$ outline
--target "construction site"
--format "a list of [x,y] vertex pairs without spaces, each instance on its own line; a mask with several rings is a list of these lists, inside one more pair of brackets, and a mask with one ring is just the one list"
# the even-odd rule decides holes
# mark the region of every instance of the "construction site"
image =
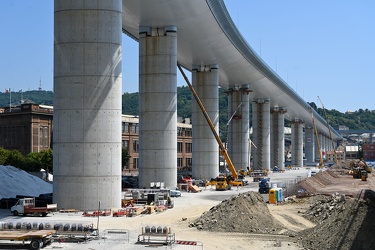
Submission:
[[[307,167],[295,169],[287,169],[283,172],[268,172],[270,191],[265,194],[260,193],[259,177],[244,176],[249,185],[236,186],[224,191],[217,191],[214,185],[199,187],[196,192],[189,189],[180,191],[181,196],[171,197],[168,191],[161,189],[129,189],[123,193],[122,207],[109,210],[101,210],[99,206],[97,211],[80,211],[70,208],[52,211],[45,216],[34,214],[23,216],[14,213],[8,208],[0,209],[1,243],[8,243],[1,246],[6,249],[51,249],[55,248],[68,249],[142,249],[146,248],[171,249],[223,249],[223,245],[230,249],[372,249],[373,241],[371,236],[375,231],[375,226],[372,222],[374,214],[374,177],[372,172],[368,173],[366,181],[353,175],[353,161],[342,161],[329,168],[319,169],[315,175],[311,176],[312,169]],[[272,190],[278,188],[282,193],[282,199],[273,199]],[[42,235],[41,244],[29,239],[30,235]],[[19,231],[28,231],[28,236],[19,236]],[[24,244],[11,245],[18,240]]]

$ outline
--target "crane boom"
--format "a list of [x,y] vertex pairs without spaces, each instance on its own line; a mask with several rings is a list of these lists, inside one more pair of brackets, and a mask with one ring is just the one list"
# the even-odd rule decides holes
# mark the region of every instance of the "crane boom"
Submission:
[[318,98],[321,103],[324,113],[327,124],[328,129],[329,131],[330,137],[332,144],[332,145],[334,152],[335,162],[336,164],[338,160],[337,159],[336,151],[333,139],[332,134],[328,120],[328,117],[326,111],[322,102],[319,96],[318,97]]
[[320,159],[320,161],[319,166],[322,167],[324,166],[324,162],[322,156],[321,148],[320,147],[320,143],[318,135],[318,133],[315,122],[312,109],[310,106],[310,109],[312,117],[312,121],[315,133],[316,140],[317,142],[318,152]]
[[180,71],[189,87],[201,110],[208,123],[213,134],[217,142],[218,142],[221,153],[226,161],[234,179],[238,179],[238,175],[234,166],[229,156],[225,147],[216,131],[214,126],[210,118],[201,101],[195,90],[189,81],[182,69],[181,65],[178,63],[177,65]]

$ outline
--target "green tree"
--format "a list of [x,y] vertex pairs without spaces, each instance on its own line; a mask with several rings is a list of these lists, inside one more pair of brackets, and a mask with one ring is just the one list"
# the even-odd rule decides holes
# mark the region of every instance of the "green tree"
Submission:
[[42,168],[51,173],[53,172],[53,153],[52,149],[47,149],[49,150],[44,150],[40,152],[32,152],[27,155],[26,158],[24,170],[32,172],[34,171],[38,171]]
[[41,154],[37,152],[31,152],[26,156],[25,167],[24,171],[31,171],[29,172],[39,171],[41,168]]
[[20,151],[16,150],[9,150],[8,153],[7,157],[4,163],[4,165],[10,165],[18,168],[23,169],[25,161],[25,158]]

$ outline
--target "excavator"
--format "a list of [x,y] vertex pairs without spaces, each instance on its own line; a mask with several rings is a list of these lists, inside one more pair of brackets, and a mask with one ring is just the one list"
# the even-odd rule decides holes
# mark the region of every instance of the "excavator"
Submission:
[[366,162],[362,159],[361,159],[357,162],[353,161],[350,165],[351,165],[351,170],[348,172],[354,177],[352,178],[360,179],[363,181],[367,181],[368,176],[369,175],[367,174],[372,172],[372,168],[368,166]]
[[214,136],[219,145],[220,150],[226,162],[231,173],[231,175],[219,175],[213,183],[216,183],[216,190],[220,191],[221,190],[229,190],[233,186],[243,186],[243,182],[238,179],[238,174],[229,156],[225,147],[216,131],[214,126],[211,120],[200,99],[192,85],[186,76],[180,64],[178,62],[177,66],[189,87],[201,110],[204,116],[207,121]]

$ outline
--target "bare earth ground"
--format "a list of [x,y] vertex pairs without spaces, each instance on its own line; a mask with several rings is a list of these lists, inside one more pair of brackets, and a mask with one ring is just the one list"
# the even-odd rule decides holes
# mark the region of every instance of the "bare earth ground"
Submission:
[[[371,236],[375,233],[373,201],[374,175],[370,174],[367,182],[351,178],[342,168],[338,168],[323,172],[300,182],[295,189],[296,194],[305,198],[292,197],[289,201],[279,205],[267,204],[259,200],[260,195],[256,192],[258,183],[252,183],[252,178],[249,178],[250,186],[221,192],[209,188],[199,193],[183,193],[182,197],[174,198],[175,207],[163,212],[133,217],[99,217],[100,239],[91,241],[83,244],[55,242],[44,249],[146,249],[285,249],[373,249],[375,238]],[[204,247],[175,245],[169,246],[152,246],[135,244],[138,236],[146,226],[168,226],[175,235],[176,240],[196,241]],[[97,218],[91,218],[83,217],[81,213],[62,214],[58,213],[46,218],[18,217],[8,216],[8,211],[0,211],[0,220],[49,221],[86,221],[91,222],[96,226],[98,222]],[[104,229],[124,229],[129,230],[129,241],[114,241],[102,239]],[[283,174],[279,173],[270,178],[282,178]],[[362,198],[358,199],[361,190],[367,190],[362,192]]]

